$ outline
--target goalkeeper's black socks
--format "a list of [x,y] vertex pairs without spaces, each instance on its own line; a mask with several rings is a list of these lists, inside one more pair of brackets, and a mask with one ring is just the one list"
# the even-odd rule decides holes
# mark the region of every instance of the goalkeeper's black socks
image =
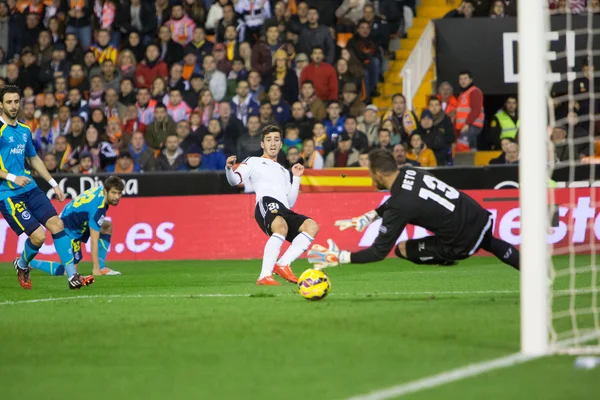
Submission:
[[520,270],[520,262],[519,251],[515,247],[508,243],[502,240],[495,237],[490,233],[488,232],[484,238],[483,243],[482,241],[481,249],[485,250],[491,253],[496,256],[500,260],[518,270]]

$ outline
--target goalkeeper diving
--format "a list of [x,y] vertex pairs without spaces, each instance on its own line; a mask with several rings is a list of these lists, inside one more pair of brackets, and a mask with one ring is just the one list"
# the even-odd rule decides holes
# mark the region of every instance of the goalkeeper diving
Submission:
[[[519,270],[519,252],[514,246],[492,235],[492,215],[472,198],[423,171],[406,167],[398,169],[393,154],[387,150],[375,149],[369,155],[370,165],[369,169],[371,177],[378,190],[390,190],[391,197],[378,208],[358,217],[347,220],[342,220],[335,223],[341,230],[353,228],[360,232],[376,219],[382,218],[382,223],[377,237],[371,247],[355,252],[339,249],[332,239],[328,239],[328,248],[315,244],[308,253],[309,262],[318,269],[351,263],[362,264],[383,260],[394,247],[397,256],[417,264],[448,265],[469,257],[480,249],[488,251],[505,263]],[[433,233],[433,236],[399,242],[397,247],[395,243],[407,224],[420,226]]]

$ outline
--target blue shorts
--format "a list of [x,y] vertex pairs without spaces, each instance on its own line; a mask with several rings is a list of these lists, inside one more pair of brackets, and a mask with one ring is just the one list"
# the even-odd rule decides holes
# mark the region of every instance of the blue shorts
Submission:
[[28,191],[5,199],[0,201],[0,212],[13,231],[18,235],[24,232],[29,236],[41,225],[45,225],[50,218],[57,215],[57,212],[44,192],[38,186]]

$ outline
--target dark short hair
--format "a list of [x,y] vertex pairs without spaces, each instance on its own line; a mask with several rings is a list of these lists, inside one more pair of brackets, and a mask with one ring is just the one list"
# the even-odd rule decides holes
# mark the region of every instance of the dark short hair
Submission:
[[105,180],[104,184],[105,190],[109,191],[114,188],[118,190],[120,192],[124,191],[125,187],[125,185],[122,179],[116,176],[110,176]]
[[378,133],[378,135],[382,133],[383,132],[387,132],[391,137],[391,132],[387,129],[380,129]]
[[166,110],[166,108],[165,104],[164,104],[160,102],[158,102],[155,106],[155,110],[159,108],[161,108]]
[[319,46],[316,46],[312,48],[311,53],[311,55],[313,51],[314,52],[316,50],[321,50],[324,54],[324,50],[323,47]]
[[397,93],[392,96],[392,101],[393,101],[398,97],[400,97],[405,100],[406,103],[406,99],[405,96],[401,93]]
[[429,98],[428,103],[433,101],[437,101],[437,102],[441,103],[441,100],[437,97],[433,96]]
[[311,5],[308,9],[308,11],[314,10],[315,11],[318,13],[319,13],[318,9],[316,7],[312,6]]
[[470,79],[471,77],[472,79],[472,75],[471,71],[467,70],[464,70],[460,71],[458,75],[460,76],[463,75],[468,75]]
[[305,80],[302,84],[302,86],[309,84],[310,85],[314,88],[314,82],[311,80]]
[[175,87],[169,89],[169,93],[171,93],[175,91],[179,92],[181,95],[181,90],[179,88]]
[[4,96],[7,94],[18,94],[20,98],[21,97],[21,93],[19,88],[15,85],[4,85],[0,90],[0,102],[4,102]]
[[264,141],[265,136],[271,133],[279,133],[281,141],[283,139],[283,135],[282,131],[280,127],[276,125],[266,125],[262,130],[261,137],[261,141]]
[[398,171],[398,167],[395,159],[393,153],[386,149],[373,149],[369,154],[369,159],[370,167],[372,171],[378,171],[384,174],[388,174],[393,173]]
[[347,116],[345,121],[354,120],[356,122],[357,122],[357,118],[351,115]]

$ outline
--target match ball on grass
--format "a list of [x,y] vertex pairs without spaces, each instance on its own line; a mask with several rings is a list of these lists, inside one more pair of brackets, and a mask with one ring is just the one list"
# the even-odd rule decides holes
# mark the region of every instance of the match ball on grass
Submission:
[[331,282],[328,276],[322,270],[312,269],[308,269],[302,273],[298,280],[298,291],[301,296],[308,300],[321,300],[326,297],[331,289]]

